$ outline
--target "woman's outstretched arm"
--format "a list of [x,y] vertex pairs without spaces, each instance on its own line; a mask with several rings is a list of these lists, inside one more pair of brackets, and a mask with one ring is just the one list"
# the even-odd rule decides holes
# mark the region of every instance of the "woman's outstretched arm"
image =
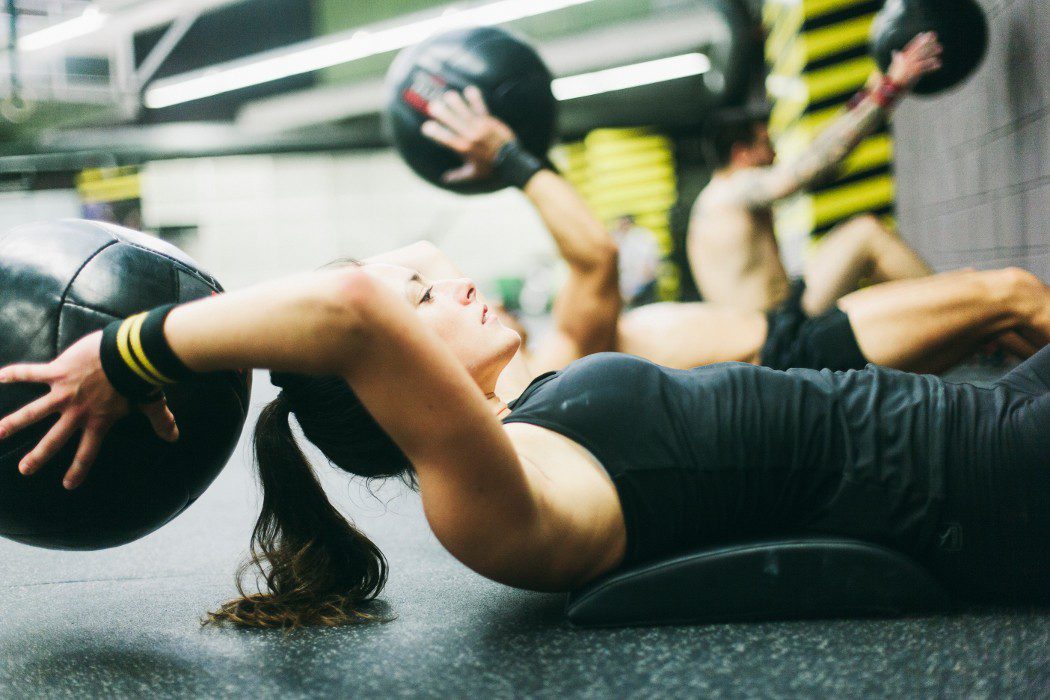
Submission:
[[[439,538],[456,555],[483,574],[528,537],[536,521],[535,495],[513,448],[478,386],[441,340],[419,322],[407,297],[403,298],[357,267],[304,275],[198,301],[174,309],[167,318],[163,332],[174,353],[191,370],[201,372],[256,366],[293,372],[343,375],[374,417],[412,461],[419,476],[427,517]],[[33,413],[13,414],[2,422],[8,435],[49,414],[74,412],[90,421],[93,406],[78,403],[78,389],[86,382],[107,382],[98,362],[98,333],[81,340],[93,356],[64,371],[61,376],[33,374],[51,365],[20,365],[2,370],[6,381],[43,380],[53,388]]]

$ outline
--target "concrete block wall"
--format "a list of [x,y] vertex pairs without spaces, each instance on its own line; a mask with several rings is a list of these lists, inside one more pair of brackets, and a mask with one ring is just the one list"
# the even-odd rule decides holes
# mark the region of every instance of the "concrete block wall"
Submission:
[[967,266],[988,268],[1020,264],[1050,281],[1050,6],[1046,0],[979,0],[990,21],[989,50],[981,67],[966,83],[947,94],[930,98],[912,97],[901,103],[894,120],[898,220],[902,235],[931,261],[938,270]]
[[282,275],[312,269],[338,257],[362,258],[422,239],[436,243],[457,262],[463,271],[484,286],[501,276],[518,276],[556,257],[550,239],[532,206],[520,192],[509,190],[482,196],[457,196],[430,186],[411,173],[392,150],[346,154],[271,155],[164,161],[147,164],[142,173],[143,220],[146,228],[193,226],[198,232],[183,243],[187,250],[231,289]]

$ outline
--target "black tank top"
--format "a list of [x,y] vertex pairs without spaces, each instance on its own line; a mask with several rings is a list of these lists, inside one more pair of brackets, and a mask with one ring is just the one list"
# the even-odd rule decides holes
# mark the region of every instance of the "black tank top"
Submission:
[[627,527],[627,565],[703,546],[759,537],[821,532],[855,536],[908,550],[925,545],[936,525],[933,511],[943,497],[944,423],[952,405],[949,386],[935,378],[869,366],[865,370],[842,372],[807,370],[778,371],[741,363],[726,363],[688,370],[672,370],[630,355],[601,353],[578,360],[563,370],[538,376],[510,407],[505,423],[523,422],[546,428],[568,437],[591,452],[612,478],[620,499]]

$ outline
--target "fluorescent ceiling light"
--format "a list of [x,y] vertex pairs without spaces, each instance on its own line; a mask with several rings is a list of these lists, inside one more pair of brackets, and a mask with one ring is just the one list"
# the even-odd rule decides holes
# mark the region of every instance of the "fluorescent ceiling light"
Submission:
[[711,69],[711,63],[707,56],[701,53],[690,53],[630,65],[555,79],[551,87],[555,98],[561,101],[701,74]]
[[89,7],[79,16],[74,18],[26,35],[18,40],[18,49],[25,52],[34,51],[45,48],[94,32],[105,24],[107,17],[100,12],[97,7]]
[[249,58],[157,81],[145,92],[144,105],[153,109],[165,107],[316,70],[403,48],[416,43],[436,33],[454,28],[500,24],[587,3],[594,0],[499,0],[479,5],[447,8],[439,15],[395,25],[361,29],[343,38],[320,42],[309,42],[298,49],[280,51],[270,57]]

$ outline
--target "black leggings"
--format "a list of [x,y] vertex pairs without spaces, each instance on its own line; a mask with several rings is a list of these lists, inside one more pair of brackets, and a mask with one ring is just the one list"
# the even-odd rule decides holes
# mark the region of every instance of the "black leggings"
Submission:
[[946,477],[946,498],[938,541],[928,564],[951,589],[972,599],[1041,603],[1050,602],[1050,345],[997,382],[992,389],[973,394],[979,404],[969,427],[949,449]]

